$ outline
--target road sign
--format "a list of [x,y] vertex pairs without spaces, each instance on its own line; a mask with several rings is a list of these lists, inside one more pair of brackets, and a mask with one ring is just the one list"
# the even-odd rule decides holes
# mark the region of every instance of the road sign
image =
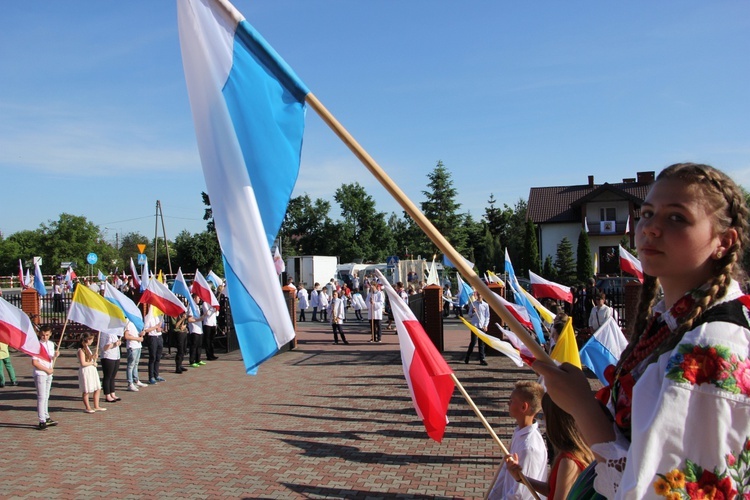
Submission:
[[92,265],[96,264],[98,260],[98,255],[92,252],[87,255],[87,262],[91,265]]
[[137,261],[138,265],[145,265],[147,262],[147,258],[146,254],[142,253],[141,252],[138,256]]
[[140,254],[143,254],[145,250],[146,246],[146,244],[137,244],[138,249]]

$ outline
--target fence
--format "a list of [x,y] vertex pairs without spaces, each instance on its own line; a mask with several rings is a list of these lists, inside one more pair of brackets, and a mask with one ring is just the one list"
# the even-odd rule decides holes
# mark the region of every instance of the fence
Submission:
[[[57,344],[60,340],[64,327],[65,333],[61,347],[66,348],[75,347],[82,333],[87,332],[97,334],[90,327],[71,321],[66,324],[68,311],[72,301],[72,293],[63,293],[61,297],[57,297],[49,293],[45,296],[39,296],[40,304],[40,315],[29,315],[32,322],[39,325],[46,324],[52,327],[52,340]],[[219,298],[220,305],[218,322],[217,335],[214,343],[215,347],[229,352],[238,348],[230,304],[227,296],[223,295]],[[1,297],[16,307],[21,308],[22,301],[21,292],[5,293]],[[171,335],[164,335],[166,349],[173,345]]]

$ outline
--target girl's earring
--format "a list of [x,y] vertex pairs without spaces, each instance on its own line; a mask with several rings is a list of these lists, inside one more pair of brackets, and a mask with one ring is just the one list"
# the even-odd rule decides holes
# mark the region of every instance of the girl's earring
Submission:
[[717,250],[716,257],[717,259],[721,259],[723,255],[722,251],[720,249],[718,252]]

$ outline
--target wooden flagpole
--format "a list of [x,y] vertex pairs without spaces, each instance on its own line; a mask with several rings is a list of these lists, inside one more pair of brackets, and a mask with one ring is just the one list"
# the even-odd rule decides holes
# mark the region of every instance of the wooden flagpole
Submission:
[[529,349],[535,358],[539,361],[553,364],[551,358],[516,318],[511,315],[496,295],[466,263],[464,259],[395,183],[312,93],[308,93],[305,99],[307,104],[318,113],[321,118],[360,160],[409,215],[420,227],[431,240],[454,264],[463,277],[483,296],[490,306],[494,310]]
[[[509,451],[497,435],[474,402],[473,401],[457,378],[454,373],[451,373],[451,377],[461,393],[494,440],[500,447],[505,456],[510,455]],[[527,486],[535,498],[539,500],[539,496],[526,477],[522,473],[521,478],[522,482]]]

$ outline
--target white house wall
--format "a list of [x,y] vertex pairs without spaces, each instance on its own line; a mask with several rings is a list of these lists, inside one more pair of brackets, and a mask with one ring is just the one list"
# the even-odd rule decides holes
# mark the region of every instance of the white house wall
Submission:
[[615,208],[616,212],[616,221],[623,223],[627,220],[629,209],[629,202],[621,198],[610,192],[605,192],[594,201],[591,201],[586,204],[586,215],[589,228],[592,229],[594,224],[598,226],[601,221],[601,213],[600,209],[605,208]]
[[561,223],[559,224],[546,224],[540,225],[540,234],[541,262],[543,264],[547,256],[551,256],[554,263],[558,246],[564,237],[567,237],[572,246],[575,257],[578,239],[582,227],[580,223]]

